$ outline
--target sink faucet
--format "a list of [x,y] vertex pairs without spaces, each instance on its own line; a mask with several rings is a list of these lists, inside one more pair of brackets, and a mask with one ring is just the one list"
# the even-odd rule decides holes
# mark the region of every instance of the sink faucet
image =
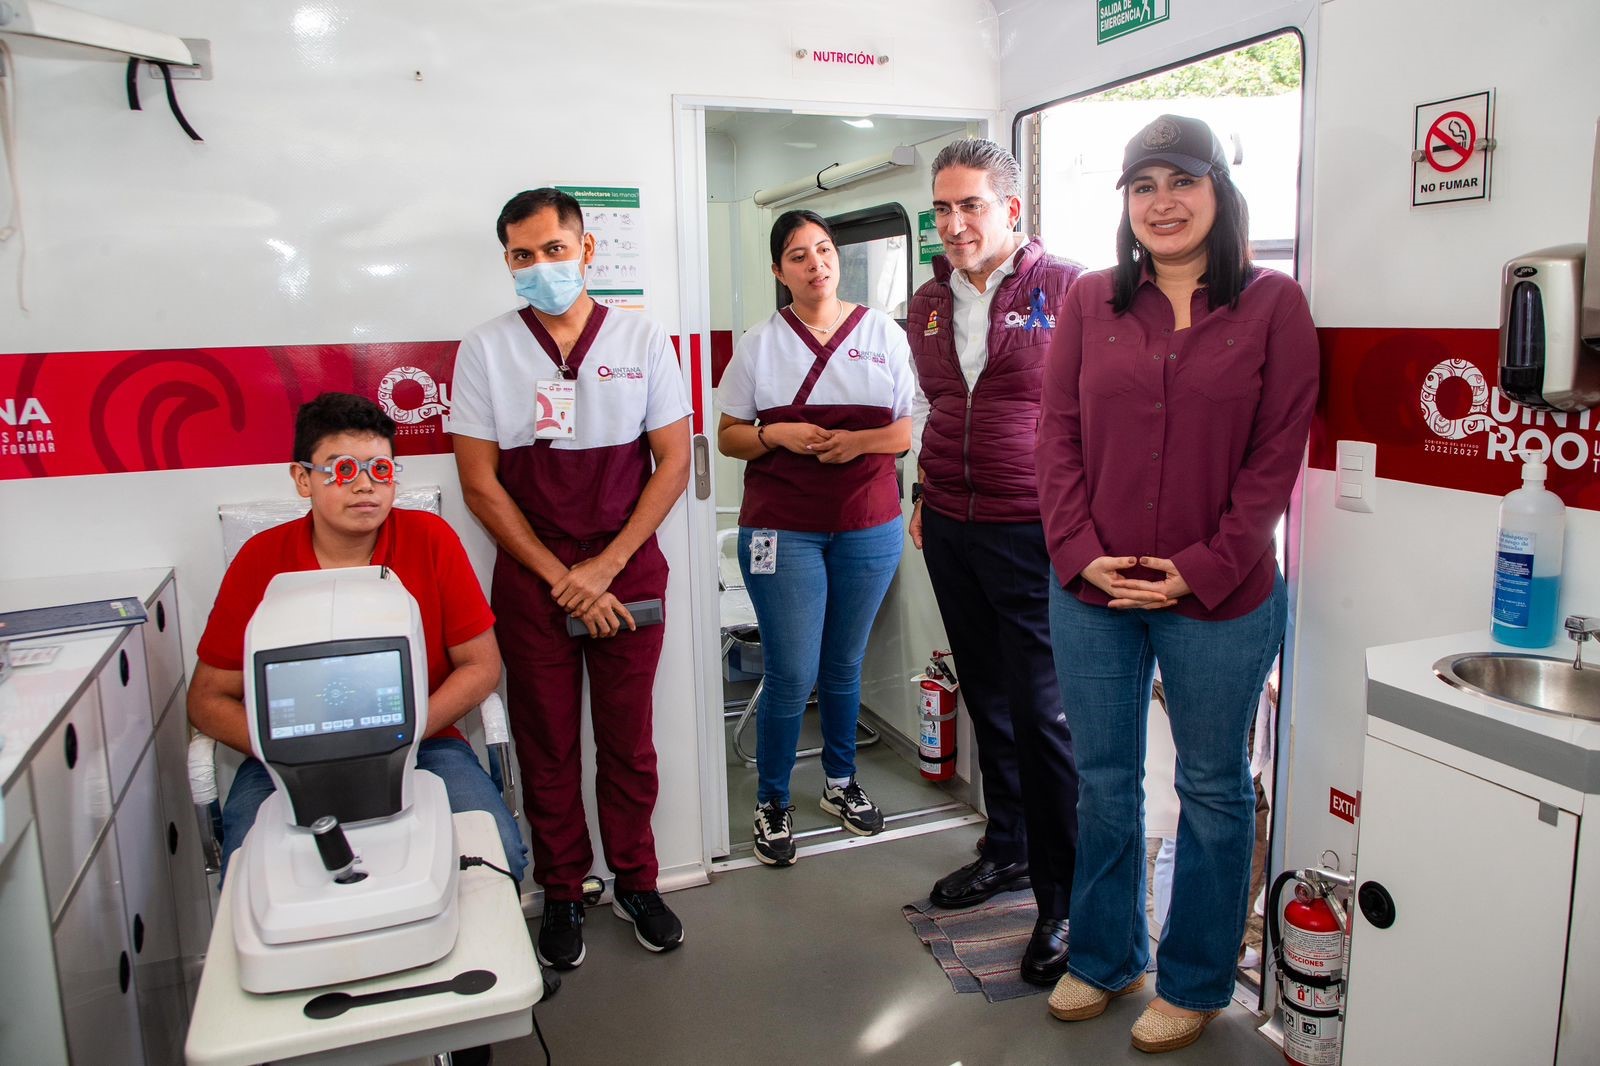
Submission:
[[1575,669],[1582,669],[1582,651],[1583,643],[1592,638],[1600,637],[1600,618],[1580,615],[1572,615],[1565,618],[1564,627],[1570,639],[1576,642],[1576,653],[1573,665]]

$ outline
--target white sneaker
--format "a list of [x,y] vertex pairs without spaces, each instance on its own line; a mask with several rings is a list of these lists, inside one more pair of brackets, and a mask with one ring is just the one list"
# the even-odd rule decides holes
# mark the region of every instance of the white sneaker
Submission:
[[822,809],[841,818],[845,828],[859,835],[874,835],[882,831],[884,823],[881,811],[868,797],[854,777],[841,789],[826,785],[819,805]]
[[792,831],[792,806],[780,806],[775,801],[756,807],[754,823],[754,840],[756,857],[764,864],[781,867],[791,865],[797,860]]

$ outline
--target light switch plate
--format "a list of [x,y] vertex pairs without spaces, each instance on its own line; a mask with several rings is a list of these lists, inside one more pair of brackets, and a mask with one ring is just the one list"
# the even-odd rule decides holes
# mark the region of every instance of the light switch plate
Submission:
[[1335,477],[1335,507],[1363,513],[1374,513],[1376,500],[1376,443],[1340,440],[1336,442]]

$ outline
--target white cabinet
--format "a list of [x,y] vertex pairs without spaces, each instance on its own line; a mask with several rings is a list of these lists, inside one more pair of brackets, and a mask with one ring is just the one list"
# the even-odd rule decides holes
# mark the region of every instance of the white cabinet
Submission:
[[59,1066],[68,1060],[56,982],[43,977],[53,971],[50,913],[46,900],[36,825],[31,819],[31,796],[25,779],[6,795],[3,836],[0,840],[0,946],[6,962],[0,966],[0,1063],[36,1066]]
[[138,626],[127,631],[96,679],[103,724],[111,793],[114,799],[120,797],[151,733],[153,721],[150,709],[144,643]]
[[189,735],[184,686],[177,686],[157,727],[155,742],[156,764],[162,812],[162,842],[171,877],[179,947],[187,990],[186,999],[192,1006],[214,918],[212,891],[204,870],[205,860],[188,783],[187,756]]
[[149,707],[153,713],[160,714],[167,705],[174,691],[183,677],[183,657],[179,622],[176,581],[168,581],[158,595],[153,606],[148,607],[149,618],[142,635],[144,641],[150,698]]
[[133,984],[133,957],[125,930],[118,858],[114,834],[107,831],[58,923],[54,941],[58,983],[69,1048],[74,1064],[114,1064],[130,1066],[145,1062],[141,1042],[137,996]]
[[0,689],[0,777],[5,823],[0,851],[0,1063],[159,1066],[181,1062],[193,992],[211,925],[211,906],[187,784],[187,732],[176,588],[169,570],[0,582],[0,601],[17,608],[137,596],[150,617],[142,627],[68,635],[50,640],[62,648],[52,663],[18,668]]
[[[1343,1066],[1435,1062],[1461,1064],[1548,1064],[1555,1061],[1579,820],[1575,814],[1370,735],[1366,738],[1356,870],[1358,905],[1353,916]],[[1382,914],[1379,887],[1392,899],[1392,924],[1381,928]]]
[[180,1061],[188,1004],[174,903],[173,884],[165,843],[167,825],[159,790],[156,745],[150,745],[135,771],[117,813],[115,828],[121,860],[125,931],[131,950],[143,1042],[148,1063],[154,1064]]
[[88,858],[95,841],[99,839],[113,809],[97,688],[92,684],[86,688],[31,761],[29,768],[39,825],[48,901],[52,915],[59,914],[73,881]]

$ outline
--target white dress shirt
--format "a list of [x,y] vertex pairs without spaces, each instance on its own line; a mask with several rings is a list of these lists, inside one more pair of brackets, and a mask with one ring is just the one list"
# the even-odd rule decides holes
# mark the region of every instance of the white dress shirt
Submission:
[[[953,298],[952,323],[955,348],[969,393],[975,386],[988,361],[989,317],[995,293],[1006,277],[1015,272],[1017,253],[1028,241],[1025,235],[1017,234],[1012,252],[989,274],[983,291],[979,292],[963,270],[953,270],[950,278]],[[913,430],[911,447],[914,455],[920,459],[922,436],[931,408],[918,380],[914,395],[912,410]]]

